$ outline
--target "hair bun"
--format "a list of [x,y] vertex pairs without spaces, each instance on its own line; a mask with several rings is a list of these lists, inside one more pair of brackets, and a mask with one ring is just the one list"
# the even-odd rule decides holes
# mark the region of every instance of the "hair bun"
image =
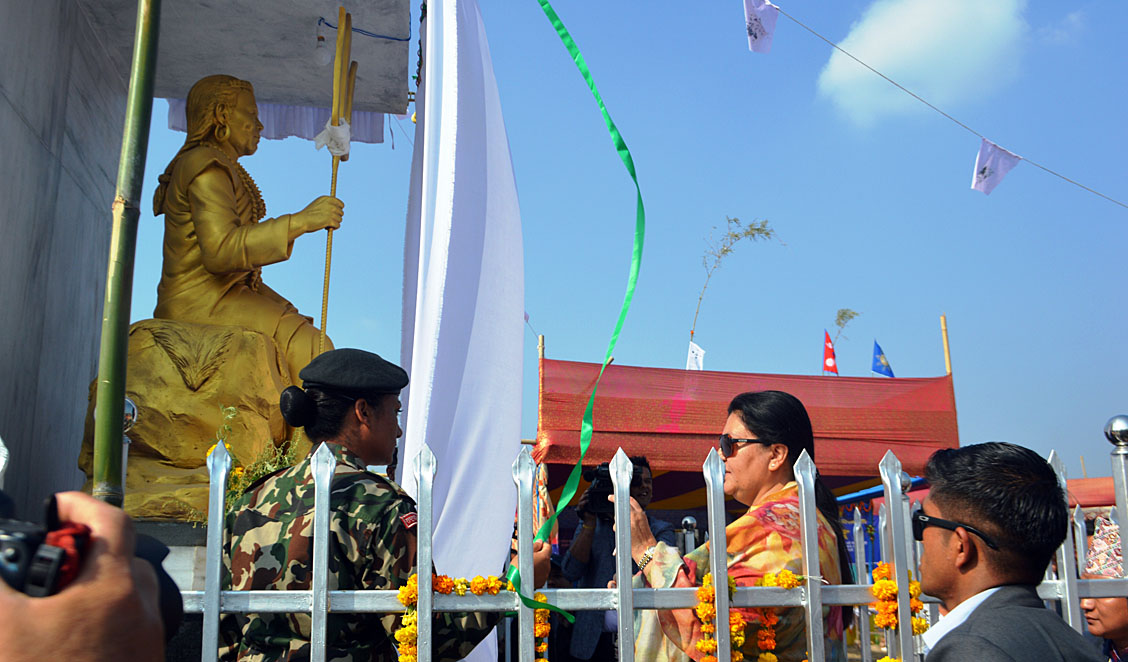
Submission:
[[290,386],[282,392],[280,400],[280,407],[283,418],[291,427],[306,427],[315,421],[317,417],[317,407],[313,399],[302,389],[296,386]]

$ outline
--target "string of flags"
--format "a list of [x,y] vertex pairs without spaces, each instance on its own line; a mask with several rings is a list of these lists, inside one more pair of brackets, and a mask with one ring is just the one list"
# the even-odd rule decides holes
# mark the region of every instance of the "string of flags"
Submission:
[[768,0],[744,0],[745,24],[750,52],[766,54],[770,52],[777,20],[780,13],[798,25],[898,88],[981,139],[981,143],[974,167],[971,188],[989,195],[1011,169],[1022,160],[1038,168],[1065,181],[1122,207],[1128,208],[1127,204],[1097,191],[1036,162],[1004,149],[981,134],[883,74],[843,49],[836,43],[820,34],[788,14]]

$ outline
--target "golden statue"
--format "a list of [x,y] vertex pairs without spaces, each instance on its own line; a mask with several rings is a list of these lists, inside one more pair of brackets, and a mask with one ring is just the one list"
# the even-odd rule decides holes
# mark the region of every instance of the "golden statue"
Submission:
[[[261,267],[289,259],[296,237],[327,228],[339,228],[344,203],[332,196],[320,196],[300,212],[263,220],[266,210],[260,191],[237,158],[255,153],[263,125],[259,122],[252,84],[227,75],[212,75],[199,80],[187,94],[187,139],[160,179],[154,198],[154,215],[166,215],[162,271],[154,317],[202,324],[242,326],[272,338],[285,362],[290,383],[298,382],[298,372],[318,354],[319,330],[288,301],[261,281]],[[334,348],[327,338],[325,350]]]

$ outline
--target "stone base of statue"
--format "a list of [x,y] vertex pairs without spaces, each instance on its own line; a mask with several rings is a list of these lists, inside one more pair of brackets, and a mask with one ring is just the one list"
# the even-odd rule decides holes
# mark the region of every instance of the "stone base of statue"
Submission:
[[[259,455],[268,444],[280,444],[291,434],[278,409],[280,393],[289,385],[284,360],[269,336],[240,327],[197,324],[153,318],[135,323],[130,327],[126,395],[138,406],[138,422],[130,431],[124,508],[133,518],[206,520],[208,493],[207,454],[224,422],[221,407],[235,407],[239,413],[231,420],[227,443],[236,458],[247,463]],[[79,466],[87,475],[89,489],[92,467],[95,384],[92,384]]]

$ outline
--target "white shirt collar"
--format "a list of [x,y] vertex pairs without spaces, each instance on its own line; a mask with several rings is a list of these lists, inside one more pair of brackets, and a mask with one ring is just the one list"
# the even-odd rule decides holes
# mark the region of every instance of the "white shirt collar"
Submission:
[[923,648],[926,654],[947,634],[964,623],[971,614],[989,597],[1002,587],[996,586],[980,592],[962,602],[950,611],[924,633],[921,637]]

